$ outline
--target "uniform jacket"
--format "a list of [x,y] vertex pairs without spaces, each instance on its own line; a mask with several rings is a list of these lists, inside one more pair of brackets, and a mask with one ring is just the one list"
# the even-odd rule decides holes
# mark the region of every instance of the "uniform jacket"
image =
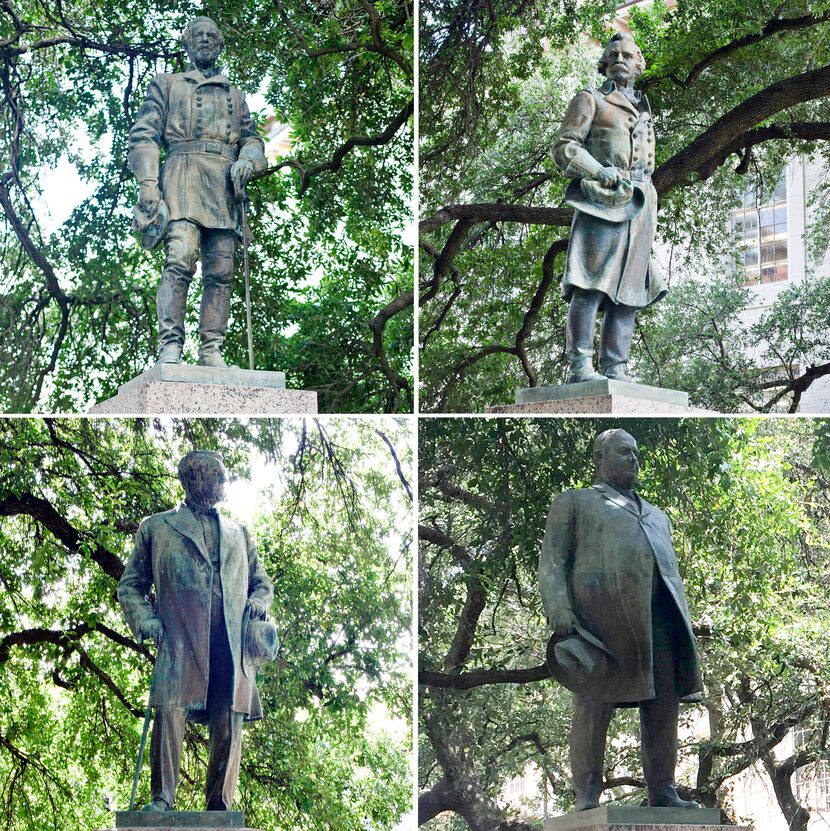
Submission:
[[550,507],[539,566],[540,589],[545,612],[549,617],[557,610],[572,610],[584,627],[608,647],[617,661],[618,671],[610,678],[602,700],[619,704],[639,702],[655,698],[652,661],[651,600],[655,576],[663,580],[677,608],[684,635],[675,646],[678,667],[677,692],[681,699],[698,700],[702,684],[688,607],[671,538],[671,525],[665,513],[642,499],[640,508],[609,485],[601,483],[590,488],[566,491],[555,498]]
[[[138,179],[160,179],[160,188],[170,213],[170,220],[189,219],[206,228],[236,229],[235,202],[229,171],[235,157],[250,159],[256,171],[266,168],[263,141],[256,134],[244,95],[221,74],[206,78],[197,68],[184,73],[158,74],[151,83],[129,136],[128,165]],[[216,152],[192,152],[168,155],[160,171],[160,151],[180,142],[195,140],[212,142],[211,148],[217,152],[221,144],[230,148],[233,159]]]
[[657,195],[650,179],[655,163],[655,141],[650,106],[645,95],[636,92],[637,103],[632,103],[617,87],[614,81],[608,80],[601,88],[582,90],[572,99],[553,145],[553,159],[565,175],[578,179],[593,178],[602,167],[614,166],[640,184],[645,195],[645,205],[632,221],[610,222],[577,210],[574,215],[562,288],[563,297],[569,301],[573,287],[602,291],[611,302],[640,308],[661,299],[666,293],[665,283],[658,267],[650,255],[656,229]]
[[[158,617],[164,628],[164,637],[158,649],[150,703],[154,707],[180,707],[190,711],[189,718],[203,720],[208,691],[211,602],[216,599],[211,589],[213,571],[200,523],[184,503],[180,508],[148,517],[139,526],[133,551],[118,586],[118,595],[126,620],[137,638],[143,622]],[[248,679],[242,671],[241,640],[244,608],[249,597],[260,601],[268,608],[273,598],[273,585],[261,567],[247,528],[219,514],[219,554],[224,617],[234,668],[232,709],[246,715],[246,720],[263,718],[254,678]],[[155,610],[147,597],[154,584],[157,597]]]

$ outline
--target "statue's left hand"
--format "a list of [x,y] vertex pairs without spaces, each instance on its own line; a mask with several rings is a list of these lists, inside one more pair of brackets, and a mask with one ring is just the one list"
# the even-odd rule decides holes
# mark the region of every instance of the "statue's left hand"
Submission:
[[249,598],[246,603],[246,607],[249,613],[251,619],[259,619],[264,620],[266,616],[266,607],[261,601],[251,598]]
[[254,166],[252,162],[247,159],[239,159],[232,164],[230,171],[230,175],[235,194],[238,196],[244,193],[247,183],[254,171]]

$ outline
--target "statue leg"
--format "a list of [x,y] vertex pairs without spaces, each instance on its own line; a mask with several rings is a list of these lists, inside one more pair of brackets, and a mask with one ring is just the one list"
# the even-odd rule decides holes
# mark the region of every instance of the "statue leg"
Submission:
[[573,700],[573,717],[570,738],[570,759],[576,796],[576,811],[597,807],[602,790],[604,758],[607,732],[614,709],[613,704],[595,701],[574,693]]
[[157,295],[157,306],[159,341],[159,354],[158,363],[180,363],[185,334],[184,322],[187,294],[195,270],[199,252],[199,229],[197,225],[187,220],[170,221],[165,237],[165,263]]
[[643,768],[648,790],[648,800],[650,806],[698,808],[698,802],[683,800],[678,796],[674,779],[677,756],[677,728],[679,709],[679,701],[676,689],[676,667],[672,644],[676,641],[674,604],[661,578],[656,575],[652,613],[653,667],[655,690],[655,699],[640,703],[641,740]]
[[566,325],[566,352],[569,363],[569,373],[566,383],[577,383],[583,381],[602,379],[601,375],[594,371],[592,366],[593,346],[597,313],[604,295],[600,292],[573,287],[569,306]]
[[218,229],[206,229],[203,233],[203,250],[202,265],[203,287],[200,316],[200,333],[199,364],[210,366],[227,366],[221,354],[227,331],[229,313],[230,295],[233,279],[236,239],[234,231]]
[[205,790],[207,810],[230,810],[238,779],[241,755],[243,714],[232,711],[232,698],[233,660],[228,643],[221,599],[215,597],[212,604],[212,617],[210,643],[210,672],[207,704],[209,720],[210,749]]
[[633,381],[626,373],[634,331],[636,307],[614,304],[609,302],[605,311],[601,330],[599,364],[602,374],[610,379],[625,381]]
[[185,709],[172,707],[161,707],[156,709],[152,732],[150,751],[151,775],[151,802],[142,809],[146,811],[159,810],[168,810],[173,807],[176,788],[179,777],[181,755],[186,721]]

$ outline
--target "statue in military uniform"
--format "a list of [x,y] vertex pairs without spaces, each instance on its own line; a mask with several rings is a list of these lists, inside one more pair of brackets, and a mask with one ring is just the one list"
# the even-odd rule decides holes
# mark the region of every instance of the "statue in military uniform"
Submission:
[[639,706],[642,762],[651,807],[699,808],[698,802],[680,799],[675,783],[679,702],[701,699],[702,683],[689,611],[672,542],[671,524],[665,513],[647,502],[634,490],[641,462],[636,440],[621,428],[601,432],[594,443],[595,482],[591,488],[568,490],[554,498],[550,507],[539,565],[539,583],[544,609],[553,634],[548,644],[547,663],[554,677],[575,694],[569,751],[578,811],[597,807],[603,788],[603,763],[607,732],[615,707]]
[[[240,222],[237,202],[253,172],[266,168],[263,142],[257,135],[243,94],[215,66],[224,42],[217,26],[209,17],[196,17],[188,23],[182,39],[191,64],[188,72],[159,74],[152,82],[129,137],[128,165],[140,183],[139,203],[134,212],[134,229],[141,231],[145,248],[165,241],[165,262],[157,297],[159,341],[158,363],[180,363],[185,336],[184,320],[188,290],[201,254],[202,271],[199,364],[217,367],[226,367],[221,351],[226,336],[237,239],[245,233]],[[166,151],[165,163],[160,166],[161,149]]]
[[[261,566],[247,528],[219,514],[215,506],[223,499],[229,476],[220,456],[208,451],[193,451],[180,460],[178,472],[187,498],[178,508],[148,517],[139,525],[133,551],[118,585],[118,596],[125,618],[139,641],[155,640],[157,654],[149,704],[156,710],[151,742],[151,800],[144,811],[169,811],[174,805],[186,720],[209,724],[210,746],[205,792],[207,810],[230,810],[239,772],[243,722],[262,718],[263,713],[255,682],[257,665],[274,659],[277,650],[276,627],[264,618],[273,598],[273,585]],[[150,602],[153,586],[157,602]]]
[[[650,254],[656,230],[657,196],[651,180],[655,162],[654,132],[648,99],[632,85],[645,69],[643,56],[629,33],[617,33],[608,41],[597,70],[608,79],[600,88],[582,90],[572,99],[553,145],[553,159],[562,172],[573,179],[566,192],[566,201],[575,208],[562,284],[563,297],[569,302],[566,330],[566,350],[569,363],[568,383],[601,379],[632,380],[626,373],[633,335],[636,311],[666,296],[664,279]],[[597,373],[593,367],[593,346],[597,314],[603,312]]]

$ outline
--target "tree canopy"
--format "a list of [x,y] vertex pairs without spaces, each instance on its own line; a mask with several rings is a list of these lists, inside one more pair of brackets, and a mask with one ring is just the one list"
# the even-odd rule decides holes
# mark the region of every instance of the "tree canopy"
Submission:
[[[653,182],[659,196],[658,241],[671,255],[669,297],[639,315],[631,368],[640,381],[688,390],[693,403],[723,412],[796,410],[805,391],[817,379],[830,374],[830,344],[827,321],[830,281],[819,273],[827,245],[826,141],[830,136],[830,52],[830,6],[825,2],[680,0],[671,6],[658,2],[627,7],[625,19],[644,55],[648,69],[637,84],[649,97],[655,120],[657,159]],[[610,29],[619,25],[616,2],[579,3],[568,0],[540,3],[508,2],[425,3],[421,36],[421,273],[420,362],[423,410],[468,412],[511,401],[516,387],[561,383],[565,374],[564,337],[565,306],[558,291],[573,211],[563,202],[566,180],[553,165],[549,150],[570,99],[580,88],[597,84],[596,62]],[[811,197],[807,231],[807,279],[780,292],[769,310],[752,322],[740,315],[753,296],[737,274],[737,251],[728,216],[748,187],[761,197],[772,190],[788,160],[811,160],[820,172]]]
[[[596,434],[610,427],[623,427],[637,439],[644,459],[638,491],[668,514],[698,645],[706,692],[702,705],[681,710],[680,794],[722,809],[724,819],[738,820],[730,787],[734,776],[754,766],[766,770],[788,828],[805,830],[811,812],[794,791],[792,774],[830,757],[827,665],[830,547],[826,420],[748,419],[498,419],[430,419],[421,424],[419,439],[419,544],[420,822],[438,822],[441,812],[453,812],[453,824],[479,831],[525,825],[528,821],[499,805],[505,783],[534,761],[552,796],[547,808],[554,813],[572,810],[574,798],[567,755],[571,694],[552,679],[543,658],[548,635],[537,584],[537,564],[551,497],[569,488],[590,486],[593,478],[591,447]],[[636,711],[618,711],[612,723],[605,769],[606,784],[615,800],[639,805],[646,787],[638,757]],[[791,754],[782,742],[797,727],[804,739]]]
[[[389,418],[383,422],[279,420],[233,421],[40,420],[29,418],[0,422],[0,700],[0,818],[8,831],[83,830],[111,825],[108,810],[127,810],[155,650],[135,642],[114,593],[141,518],[174,506],[183,493],[174,473],[181,454],[195,448],[220,450],[233,477],[251,477],[259,492],[229,488],[229,503],[241,506],[261,560],[276,588],[272,611],[281,643],[277,662],[263,666],[257,676],[265,719],[245,728],[240,784],[235,805],[245,811],[250,826],[265,829],[393,829],[411,806],[411,504],[412,434],[408,425]],[[205,728],[188,725],[177,809],[202,809],[208,743]],[[149,800],[149,772],[146,758],[137,803]]]
[[[182,71],[187,63],[179,38],[193,14],[211,15],[224,34],[225,48],[220,61],[231,81],[250,96],[262,92],[267,107],[252,114],[263,131],[268,113],[289,129],[292,151],[250,183],[251,267],[256,368],[286,371],[289,385],[319,390],[321,412],[404,412],[412,410],[412,248],[401,238],[411,220],[413,76],[411,5],[405,0],[377,3],[364,0],[315,4],[292,0],[273,2],[110,0],[2,0],[0,14],[0,405],[6,412],[76,412],[114,394],[117,387],[148,367],[156,357],[155,293],[161,271],[163,251],[143,252],[130,229],[130,214],[139,190],[126,165],[127,136],[151,79],[159,72]],[[236,281],[226,359],[247,367],[243,281]],[[77,184],[76,206],[68,217],[49,217],[55,168]],[[188,331],[194,334],[197,304],[191,296]]]

